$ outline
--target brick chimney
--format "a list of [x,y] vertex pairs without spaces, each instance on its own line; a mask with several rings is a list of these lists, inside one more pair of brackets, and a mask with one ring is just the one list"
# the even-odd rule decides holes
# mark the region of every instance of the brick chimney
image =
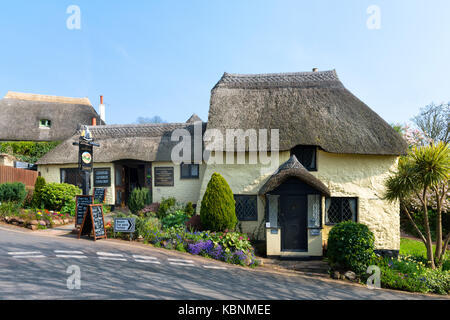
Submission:
[[100,101],[99,112],[100,118],[105,124],[106,122],[106,117],[105,106],[103,102],[103,95],[101,95],[100,97]]

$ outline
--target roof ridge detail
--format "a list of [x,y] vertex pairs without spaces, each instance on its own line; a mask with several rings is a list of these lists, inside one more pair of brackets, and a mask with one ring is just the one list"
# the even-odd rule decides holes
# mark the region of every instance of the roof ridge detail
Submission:
[[328,71],[279,73],[251,74],[241,74],[225,73],[213,89],[220,87],[231,88],[258,88],[281,87],[320,87],[327,86],[331,87],[334,86],[343,87],[342,83],[341,83],[335,70],[330,70]]
[[76,104],[92,106],[91,101],[87,98],[79,98],[59,96],[45,95],[40,94],[24,93],[18,92],[8,91],[4,98],[5,99],[23,100],[28,101],[48,102],[53,103]]

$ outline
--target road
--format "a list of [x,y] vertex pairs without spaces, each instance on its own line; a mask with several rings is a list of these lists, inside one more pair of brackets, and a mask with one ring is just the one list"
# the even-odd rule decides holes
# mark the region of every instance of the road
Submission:
[[[6,229],[0,226],[0,300],[16,299],[35,300],[74,299],[78,300],[101,299],[195,300],[200,299],[252,300],[259,299],[265,300],[342,299],[374,299],[378,300],[391,299],[430,299],[430,296],[414,295],[384,290],[370,290],[362,286],[351,285],[334,281],[290,274],[283,274],[264,270],[260,268],[256,270],[234,266],[208,259],[142,245],[136,245],[107,240],[94,242],[88,239],[78,239],[68,236],[52,237]],[[67,273],[69,266],[78,266],[80,270],[80,289],[68,289],[67,279],[74,273]]]

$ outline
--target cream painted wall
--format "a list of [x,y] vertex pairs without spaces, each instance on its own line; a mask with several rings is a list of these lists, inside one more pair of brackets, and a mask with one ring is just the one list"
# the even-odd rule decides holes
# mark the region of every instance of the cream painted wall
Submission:
[[[382,199],[385,190],[384,183],[389,174],[390,170],[394,170],[397,166],[398,156],[344,155],[334,154],[320,151],[318,153],[318,172],[310,172],[323,182],[330,190],[332,197],[358,197],[358,222],[365,224],[371,229],[375,236],[375,244],[378,249],[382,249],[399,250],[400,244],[400,212],[399,203],[390,203]],[[324,226],[324,240],[328,239],[328,233],[331,228],[330,226]]]
[[[152,162],[153,178],[153,202],[161,202],[162,198],[176,197],[174,198],[181,203],[191,202],[194,204],[196,204],[199,198],[199,192],[206,166],[203,164],[200,165],[199,172],[199,179],[181,179],[181,166],[175,164],[171,162]],[[155,167],[174,167],[174,187],[159,187],[155,186]]]
[[[234,160],[235,164],[208,164],[204,173],[198,200],[198,208],[197,212],[199,212],[202,199],[212,175],[215,172],[220,173],[226,180],[235,195],[257,195],[260,189],[267,180],[280,165],[288,160],[290,156],[290,152],[281,152],[279,155],[279,161],[271,168],[260,163],[256,164],[249,164],[248,153],[246,156],[246,165],[238,164],[235,155]],[[258,195],[258,221],[245,221],[239,222],[238,227],[243,232],[259,239],[264,239],[266,234],[264,222],[265,220],[264,199]]]
[[[384,191],[384,181],[391,170],[395,169],[398,157],[394,156],[348,155],[341,155],[318,151],[317,160],[318,172],[310,172],[321,180],[330,190],[332,197],[358,197],[358,222],[364,223],[374,232],[376,240],[375,246],[379,249],[399,250],[400,240],[400,230],[399,207],[398,203],[391,204],[382,199]],[[213,173],[218,172],[227,180],[234,194],[250,194],[255,195],[268,179],[271,174],[261,174],[262,165],[238,165],[212,164],[206,167],[201,186],[198,205],[199,207],[207,185]],[[326,241],[330,227],[325,225],[320,236],[312,236],[308,234],[309,250],[307,255],[316,255],[322,252],[322,242]],[[265,220],[264,201],[258,196],[258,222],[241,222],[243,232],[253,234]],[[279,242],[274,235],[269,235],[263,227],[259,238],[268,238],[268,247],[274,248],[279,246]],[[289,159],[291,152],[280,152],[280,165]],[[322,216],[325,224],[325,206],[323,205]]]
[[[46,182],[55,183],[61,183],[60,169],[69,168],[76,168],[79,166],[76,164],[68,164],[66,165],[39,165],[38,170],[41,174],[41,176],[45,178]],[[111,187],[107,187],[106,189],[107,191],[105,204],[112,205],[115,203],[115,191],[114,193],[115,177],[114,164],[110,163],[95,163],[94,168],[111,168]],[[93,174],[91,174],[91,185],[92,187],[90,193],[91,195],[93,192]]]

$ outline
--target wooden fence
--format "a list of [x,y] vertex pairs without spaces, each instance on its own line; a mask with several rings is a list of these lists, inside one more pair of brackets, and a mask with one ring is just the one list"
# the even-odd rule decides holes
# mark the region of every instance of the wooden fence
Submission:
[[38,176],[38,172],[29,170],[21,169],[5,166],[0,166],[0,184],[10,182],[20,182],[24,184],[28,187],[34,187],[35,182]]

